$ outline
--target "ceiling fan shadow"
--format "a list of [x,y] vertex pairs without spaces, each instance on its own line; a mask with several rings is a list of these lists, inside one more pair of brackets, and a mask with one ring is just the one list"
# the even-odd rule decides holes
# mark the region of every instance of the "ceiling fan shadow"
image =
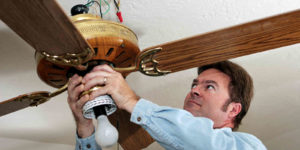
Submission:
[[0,51],[1,49],[0,58],[0,65],[1,75],[7,75],[16,73],[20,73],[26,71],[35,70],[34,51],[34,49],[23,40],[16,34],[9,30],[1,28],[3,29],[1,30],[0,31]]

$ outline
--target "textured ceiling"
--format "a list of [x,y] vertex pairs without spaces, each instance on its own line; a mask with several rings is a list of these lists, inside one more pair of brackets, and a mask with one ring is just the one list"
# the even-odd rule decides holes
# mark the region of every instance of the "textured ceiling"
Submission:
[[[300,0],[253,0],[249,1],[241,0],[203,0],[199,1],[193,0],[151,0],[121,0],[121,9],[125,24],[134,30],[139,38],[139,45],[141,49],[174,40],[227,27],[238,24],[293,10],[300,8]],[[291,46],[285,47],[261,53],[238,58],[232,60],[246,68],[253,77],[255,86],[255,96],[253,102],[240,130],[251,133],[259,137],[268,148],[273,150],[290,149],[288,150],[298,149],[300,133],[300,119],[298,115],[300,111],[300,91],[300,44]],[[75,137],[75,129],[74,122],[66,101],[65,93],[36,108],[29,108],[4,116],[0,118],[0,141],[2,149],[14,150],[21,149],[74,149]],[[0,96],[1,101],[14,97],[20,94],[41,90],[52,91],[56,90],[41,82],[35,72],[34,50],[4,24],[0,22]],[[181,108],[186,94],[189,90],[192,79],[196,76],[196,68],[187,70],[161,77],[148,77],[138,73],[131,73],[127,79],[132,88],[141,96],[162,105],[166,105]],[[76,4],[86,2],[79,0],[75,1],[59,0],[60,4],[69,16],[70,7]],[[116,20],[113,4],[110,12],[103,19]],[[154,143],[146,149],[163,149]]]

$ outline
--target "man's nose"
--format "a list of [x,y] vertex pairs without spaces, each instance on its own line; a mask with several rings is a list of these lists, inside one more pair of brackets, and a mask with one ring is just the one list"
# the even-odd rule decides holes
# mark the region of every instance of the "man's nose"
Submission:
[[191,96],[197,97],[200,96],[200,91],[198,86],[196,86],[192,88],[191,91]]

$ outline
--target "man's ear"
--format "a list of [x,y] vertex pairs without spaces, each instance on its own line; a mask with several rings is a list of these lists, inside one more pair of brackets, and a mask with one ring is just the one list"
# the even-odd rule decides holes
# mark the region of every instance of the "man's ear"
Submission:
[[241,111],[242,107],[241,103],[239,103],[231,102],[228,107],[229,109],[228,108],[229,114],[228,115],[230,116],[228,116],[230,119],[236,117]]

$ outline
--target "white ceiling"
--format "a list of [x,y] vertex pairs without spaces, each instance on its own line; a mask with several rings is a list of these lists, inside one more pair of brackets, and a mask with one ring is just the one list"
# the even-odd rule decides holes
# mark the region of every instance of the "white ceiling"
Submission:
[[[285,12],[300,8],[300,0],[218,0],[203,0],[199,1],[193,0],[151,0],[121,0],[121,9],[125,24],[132,28],[139,35],[139,45],[141,49],[177,39],[211,31]],[[300,97],[299,91],[300,87],[300,44],[294,45],[236,59],[234,61],[246,68],[253,77],[255,86],[255,96],[249,112],[239,130],[251,133],[259,137],[268,148],[273,150],[290,149],[288,150],[298,149],[300,133],[300,119],[299,115]],[[48,102],[35,108],[29,108],[4,116],[0,118],[0,137],[1,149],[13,150],[22,149],[36,150],[41,149],[74,149],[75,137],[75,128],[73,119],[66,100],[66,92]],[[0,59],[0,101],[22,94],[40,90],[54,91],[54,89],[41,82],[36,74],[34,56],[34,50],[3,23],[0,21],[0,48],[1,52]],[[127,79],[132,88],[141,96],[162,105],[167,105],[181,108],[186,94],[189,90],[192,79],[196,76],[196,68],[160,77],[148,77],[138,73],[131,73]],[[76,4],[86,2],[82,0],[73,1],[63,0],[57,0],[69,16],[70,7]],[[116,20],[113,4],[110,12],[104,19]],[[146,149],[163,149],[154,143]]]

